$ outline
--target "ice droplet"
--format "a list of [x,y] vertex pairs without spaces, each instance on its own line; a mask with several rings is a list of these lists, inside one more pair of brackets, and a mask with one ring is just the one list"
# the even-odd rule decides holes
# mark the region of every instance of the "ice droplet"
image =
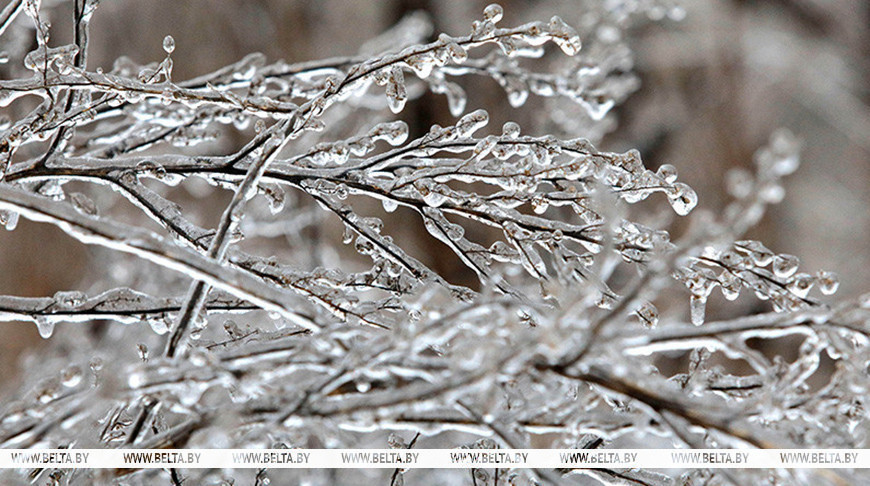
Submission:
[[805,298],[816,281],[812,275],[805,273],[796,274],[788,286],[789,291],[801,298]]
[[549,32],[553,36],[553,40],[563,51],[567,55],[572,56],[581,50],[581,41],[579,36],[575,30],[567,24],[557,15],[551,18],[548,28]]
[[528,98],[529,94],[528,86],[525,81],[516,77],[508,78],[503,87],[507,94],[509,104],[515,108],[521,107],[525,103]]
[[548,203],[543,197],[537,196],[530,201],[533,211],[537,214],[544,214],[549,207]]
[[786,278],[791,276],[797,271],[799,264],[799,260],[797,256],[786,254],[780,254],[775,256],[773,260],[772,269],[775,275],[780,278]]
[[747,170],[740,168],[736,168],[728,171],[725,178],[725,183],[728,193],[738,199],[744,199],[749,196],[752,192],[755,181],[753,175]]
[[80,383],[83,377],[82,371],[79,367],[74,365],[75,366],[70,366],[64,369],[61,374],[61,384],[66,387],[74,387]]
[[636,312],[636,314],[640,319],[642,323],[645,327],[652,328],[656,327],[659,317],[658,309],[651,302],[644,302]]
[[676,193],[669,198],[672,207],[677,214],[684,216],[688,214],[697,204],[698,200],[697,195],[693,189],[686,184],[678,182],[672,185]]
[[458,137],[463,138],[470,137],[474,132],[487,125],[489,119],[489,115],[485,110],[479,109],[465,115],[461,117],[455,125]]
[[154,318],[147,321],[151,328],[153,332],[159,335],[165,334],[169,329],[169,325],[164,318]]
[[409,131],[407,124],[402,121],[393,121],[376,125],[369,134],[373,140],[383,140],[392,146],[396,146],[400,145],[406,141],[408,137]]
[[398,207],[398,204],[395,200],[391,199],[382,199],[382,203],[383,207],[386,212],[391,213],[395,211]]
[[615,101],[611,99],[601,100],[584,100],[578,100],[592,120],[598,121],[602,120],[615,105]]
[[467,97],[464,90],[456,83],[449,82],[445,82],[445,86],[444,90],[447,98],[449,111],[453,117],[459,116],[464,112],[467,101]]
[[748,252],[749,256],[755,265],[761,267],[767,266],[774,259],[774,254],[760,242],[756,240],[743,240],[735,242],[736,246]]
[[95,373],[103,369],[103,361],[101,357],[95,356],[89,362],[89,368]]
[[148,347],[144,344],[143,343],[139,343],[138,345],[137,343],[137,350],[139,357],[142,361],[147,361],[149,356],[149,351]]
[[353,241],[354,237],[354,230],[353,230],[348,226],[346,226],[343,232],[342,237],[342,243],[345,244],[349,244]]
[[520,133],[520,127],[517,123],[509,121],[503,125],[503,136],[507,138],[515,139],[519,137]]
[[388,444],[390,448],[395,449],[402,449],[407,447],[407,444],[404,439],[400,436],[394,433],[390,433],[388,437]]
[[55,325],[54,321],[48,319],[42,316],[39,316],[36,323],[39,334],[42,338],[46,339],[50,338],[53,333]]
[[840,283],[838,275],[832,272],[822,271],[818,271],[817,278],[820,291],[825,295],[831,295],[837,292]]
[[168,54],[171,54],[175,49],[175,42],[174,38],[170,35],[166,35],[163,40],[162,46],[164,51]]
[[407,94],[403,71],[399,66],[393,66],[389,75],[386,90],[386,95],[388,100],[388,104],[391,111],[396,114],[401,112],[407,100]]
[[491,4],[484,9],[483,16],[485,20],[493,23],[497,23],[502,19],[503,15],[503,9],[500,5],[496,4]]
[[6,230],[10,231],[14,230],[17,226],[19,219],[19,215],[17,212],[5,210],[0,210],[0,223]]
[[770,144],[770,148],[773,153],[772,160],[770,164],[770,168],[773,173],[780,177],[788,175],[796,171],[799,165],[799,161],[800,141],[789,131],[785,129],[779,129],[771,135]]

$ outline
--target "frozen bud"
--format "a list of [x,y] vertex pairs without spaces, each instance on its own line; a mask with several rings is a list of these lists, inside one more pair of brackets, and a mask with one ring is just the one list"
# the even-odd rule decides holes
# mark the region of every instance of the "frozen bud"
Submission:
[[812,275],[805,273],[800,273],[794,276],[794,277],[788,285],[789,291],[801,298],[805,298],[816,281]]
[[474,21],[472,24],[473,37],[478,38],[484,38],[492,34],[495,30],[495,26],[492,22],[484,21]]
[[553,36],[553,40],[563,51],[567,55],[572,56],[581,50],[581,41],[579,36],[573,28],[567,24],[558,16],[552,17],[548,26],[549,33]]
[[60,64],[70,64],[79,50],[77,45],[71,44],[53,48],[39,47],[25,55],[24,64],[26,68],[35,71],[41,71],[46,67]]
[[2,226],[7,230],[11,231],[16,228],[19,220],[19,213],[12,211],[4,210],[0,210],[0,226]]
[[763,267],[771,263],[775,255],[760,242],[753,240],[742,240],[735,243],[737,247],[747,252],[750,258],[756,266]]
[[725,271],[721,274],[719,278],[720,289],[725,298],[730,301],[736,300],[739,296],[741,288],[740,280],[733,273]]
[[478,109],[461,117],[455,126],[457,131],[457,135],[461,138],[470,137],[474,132],[487,125],[489,118],[488,113],[482,109]]
[[691,322],[698,327],[704,323],[705,315],[706,297],[703,296],[693,295],[690,300],[690,308]]
[[774,257],[772,267],[773,272],[777,277],[784,278],[790,277],[792,275],[797,271],[799,264],[799,260],[797,256],[786,254],[779,254]]
[[408,137],[408,127],[406,123],[401,121],[378,124],[369,134],[372,140],[383,140],[394,147],[405,142]]
[[660,178],[669,184],[673,184],[677,180],[678,174],[676,167],[670,164],[664,164],[659,167],[656,173]]
[[81,305],[87,301],[87,296],[83,292],[77,291],[57,291],[53,297],[56,307],[66,310],[73,309]]
[[669,199],[672,207],[676,213],[682,216],[686,215],[697,205],[698,199],[697,195],[693,189],[685,184],[680,182],[673,184],[674,193]]

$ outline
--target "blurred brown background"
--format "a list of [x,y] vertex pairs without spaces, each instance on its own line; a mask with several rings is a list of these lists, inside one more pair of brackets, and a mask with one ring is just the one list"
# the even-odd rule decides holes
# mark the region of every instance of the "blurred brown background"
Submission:
[[[870,289],[870,149],[870,6],[859,0],[822,1],[818,0],[713,1],[684,2],[686,19],[640,22],[628,32],[642,88],[612,113],[619,126],[599,144],[606,150],[640,149],[649,168],[671,162],[700,196],[700,206],[717,211],[726,199],[722,188],[725,171],[733,167],[750,167],[753,153],[777,127],[787,127],[805,141],[801,169],[788,180],[786,200],[771,210],[751,234],[776,251],[798,254],[809,271],[821,268],[838,272],[842,278],[840,297],[854,297]],[[155,1],[115,0],[103,2],[92,21],[89,67],[110,70],[114,59],[124,54],[143,64],[162,58],[161,39],[169,33],[176,39],[174,78],[180,80],[213,70],[257,50],[271,60],[300,61],[355,53],[360,45],[414,10],[424,10],[432,17],[436,33],[465,34],[488,1],[407,1],[159,0]],[[81,288],[88,279],[93,252],[52,227],[22,220],[15,232],[0,232],[0,293],[27,296],[53,295],[54,291]],[[582,21],[585,2],[506,1],[504,24],[517,24],[558,14],[571,24]],[[20,350],[41,345],[34,326],[17,323],[0,323],[4,334],[0,344],[0,390],[14,382],[13,364]],[[486,106],[497,123],[509,118],[522,123],[533,115],[536,99],[517,111],[509,108],[492,81],[479,81],[486,93],[470,97],[468,109]],[[443,97],[427,95],[409,104],[402,116],[414,129],[451,121]],[[52,45],[69,42],[71,9],[62,3],[52,10]],[[437,260],[439,251],[427,254],[427,262],[456,281],[464,280],[461,264],[453,259]],[[424,252],[432,242],[411,226],[402,233]]]

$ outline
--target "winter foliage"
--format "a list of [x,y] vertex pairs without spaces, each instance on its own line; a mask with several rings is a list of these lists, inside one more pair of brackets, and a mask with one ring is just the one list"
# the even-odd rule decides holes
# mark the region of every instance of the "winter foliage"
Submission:
[[[293,64],[254,54],[208,74],[182,81],[173,76],[174,37],[165,36],[162,59],[143,66],[121,57],[110,71],[87,66],[89,22],[99,11],[97,0],[74,0],[74,43],[53,43],[49,23],[56,1],[11,0],[0,14],[0,46],[15,77],[0,81],[0,222],[13,233],[20,218],[55,225],[71,238],[100,249],[102,281],[89,294],[73,289],[42,297],[0,296],[2,326],[33,324],[50,345],[28,371],[31,379],[0,407],[0,446],[17,448],[360,447],[430,448],[809,447],[866,448],[870,300],[834,301],[838,278],[744,235],[783,194],[782,179],[798,170],[800,142],[790,131],[776,131],[754,157],[754,172],[734,172],[727,182],[731,199],[720,212],[694,211],[699,199],[671,164],[647,169],[638,151],[604,152],[589,142],[609,130],[609,112],[638,88],[630,50],[617,33],[602,35],[594,21],[574,28],[558,17],[517,26],[506,25],[500,5],[488,6],[463,34],[428,36],[425,17],[412,15],[352,56]],[[814,484],[858,481],[858,472],[757,471],[520,470],[360,471],[383,484]],[[5,472],[11,481],[43,484],[276,484],[332,484],[350,481],[346,472],[229,470],[117,471],[36,470]],[[547,98],[551,110],[538,114],[566,136],[531,134],[512,121],[496,127],[485,108],[471,105],[463,84],[470,77],[486,77],[518,112],[532,97]],[[438,246],[477,277],[471,286],[451,282],[391,230],[414,217]],[[402,118],[406,104],[428,92],[438,94],[455,122],[415,134]],[[620,29],[643,17],[682,17],[680,8],[664,2],[600,2],[592,20],[620,16]],[[712,294],[760,301],[766,312],[725,320],[706,319],[705,305]],[[758,341],[796,337],[792,361],[759,351]],[[685,356],[685,369],[673,375],[658,370],[661,356]],[[835,361],[833,372],[820,372],[823,358]],[[243,140],[228,153],[218,141]],[[37,47],[24,53],[24,34]]]

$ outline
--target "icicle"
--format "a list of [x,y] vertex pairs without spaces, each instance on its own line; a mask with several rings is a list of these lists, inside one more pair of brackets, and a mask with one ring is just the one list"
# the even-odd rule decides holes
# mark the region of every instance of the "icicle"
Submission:
[[693,295],[690,299],[690,307],[691,321],[695,326],[699,326],[704,323],[705,315],[706,297],[697,295]]
[[685,184],[680,182],[673,184],[674,194],[668,198],[672,207],[676,213],[682,216],[686,215],[697,205],[698,199],[696,194],[692,188]]
[[78,385],[82,380],[84,376],[82,370],[79,366],[73,365],[64,369],[61,373],[61,384],[65,387],[72,388]]

